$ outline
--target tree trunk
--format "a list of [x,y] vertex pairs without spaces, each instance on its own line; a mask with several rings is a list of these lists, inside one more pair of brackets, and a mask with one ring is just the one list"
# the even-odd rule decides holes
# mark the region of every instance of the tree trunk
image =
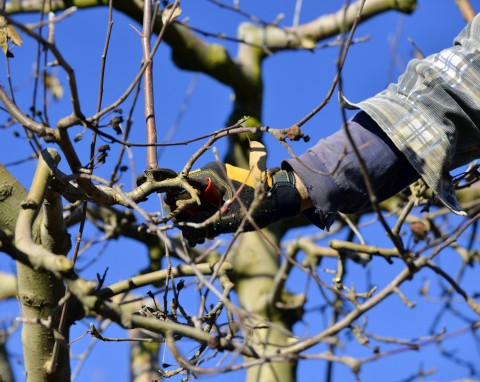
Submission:
[[[268,297],[274,285],[274,279],[279,269],[279,256],[274,248],[258,232],[244,234],[240,237],[239,242],[234,251],[231,259],[235,275],[235,289],[239,297],[240,302],[243,308],[259,317],[259,321],[247,322],[253,328],[257,325],[263,329],[254,329],[252,333],[256,343],[275,344],[271,346],[259,346],[256,350],[260,353],[273,347],[277,348],[287,344],[290,338],[286,333],[291,330],[292,318],[281,312],[270,302]],[[247,369],[247,375],[246,382],[291,382],[296,381],[296,361],[285,361],[283,362],[274,362],[253,367]],[[264,230],[265,235],[273,242],[277,244],[278,238],[272,230]],[[276,328],[268,327],[261,319],[272,322]],[[282,327],[285,331],[277,329]]]
[[[47,372],[47,365],[51,360],[55,340],[54,331],[39,324],[29,323],[22,326],[22,340],[24,355],[26,379],[30,382],[50,381],[61,382],[70,380],[69,352],[67,346],[61,346],[58,358],[50,373]],[[51,273],[36,271],[20,263],[17,263],[18,294],[22,309],[22,318],[27,321],[40,319],[47,320],[52,317],[52,328],[58,327],[58,317],[53,311],[57,306],[60,299],[65,294],[65,289],[61,280],[57,280]],[[27,197],[27,193],[23,186],[0,164],[0,228],[14,233],[18,212],[18,208]],[[36,220],[36,228],[42,220],[42,214]],[[39,232],[38,228],[34,231]]]

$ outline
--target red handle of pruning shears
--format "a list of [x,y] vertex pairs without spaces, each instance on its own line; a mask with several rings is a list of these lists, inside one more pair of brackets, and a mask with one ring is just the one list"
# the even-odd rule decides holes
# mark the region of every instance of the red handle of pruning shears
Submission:
[[205,189],[202,193],[201,197],[211,204],[216,207],[220,207],[222,203],[223,199],[218,190],[215,186],[211,178],[208,177],[204,179],[208,181],[207,187]]
[[[222,203],[223,203],[223,199],[218,190],[215,186],[211,178],[208,177],[204,179],[208,182],[205,188],[201,193],[200,198],[213,206],[217,208],[221,207]],[[199,211],[199,207],[195,205],[181,212],[190,216],[194,215]],[[176,209],[176,200],[166,200],[166,204],[169,206],[172,211]]]

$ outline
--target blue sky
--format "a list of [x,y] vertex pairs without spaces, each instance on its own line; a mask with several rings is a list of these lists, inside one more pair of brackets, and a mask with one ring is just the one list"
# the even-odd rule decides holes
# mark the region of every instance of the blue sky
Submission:
[[[346,62],[343,75],[345,96],[352,101],[359,101],[380,91],[400,74],[412,55],[411,38],[426,55],[450,46],[455,36],[465,24],[454,1],[420,0],[417,10],[411,15],[389,12],[361,24],[356,33],[356,37],[371,36],[367,42],[353,46]],[[338,49],[329,48],[312,52],[282,52],[268,58],[263,64],[265,90],[264,95],[263,124],[274,127],[287,127],[304,116],[323,99],[335,75]],[[171,64],[169,47],[163,45],[155,58],[154,82],[157,120],[160,140],[174,123],[188,87],[195,80],[196,85],[178,130],[173,137],[173,141],[180,141],[223,127],[231,108],[230,89],[205,76],[178,70]],[[96,107],[100,60],[106,32],[107,8],[97,8],[92,10],[78,11],[56,27],[56,41],[60,50],[75,69],[83,110],[86,115],[92,115]],[[130,83],[141,62],[140,38],[129,24],[140,27],[122,15],[114,12],[113,34],[108,57],[104,105],[114,101]],[[438,367],[434,380],[443,381],[468,377],[467,369],[439,357],[434,345],[415,352],[408,352],[366,365],[361,374],[362,381],[401,381],[415,373],[423,363],[425,369]],[[387,336],[394,327],[397,337],[408,338],[426,336],[438,305],[420,301],[414,309],[407,309],[395,295],[382,304],[377,314],[369,315],[369,327],[375,328],[377,334]],[[99,343],[95,347],[77,381],[128,381],[127,353],[125,344]],[[86,272],[85,277],[95,277],[95,272],[101,272],[102,266],[109,266],[109,282],[115,282],[146,266],[147,262],[142,247],[131,242],[113,242],[95,268]],[[204,0],[183,0],[183,17],[189,17],[189,24],[210,31],[235,36],[238,23],[244,20],[237,15],[223,11]],[[13,50],[15,57],[11,62],[12,78],[18,104],[26,110],[30,105],[35,45],[26,38],[24,46]],[[334,96],[328,106],[303,128],[312,138],[311,143],[295,143],[292,148],[299,155],[314,142],[338,129],[341,123],[340,108]],[[256,2],[252,0],[239,2],[243,8],[267,20],[272,20],[280,13],[286,14],[281,24],[288,27],[291,23],[295,1],[289,0]],[[348,279],[359,287],[366,286],[366,273],[370,271],[375,282],[388,282],[401,268],[401,264],[390,265],[376,260],[368,271],[356,265],[350,266]],[[0,132],[0,163],[8,163],[28,157],[31,153],[23,138],[15,138],[12,133],[21,129],[14,127]],[[324,13],[336,11],[343,5],[341,1],[304,0],[300,22],[306,22]],[[185,147],[166,148],[159,165],[180,170],[200,143]],[[299,368],[299,381],[318,381],[325,373],[324,361],[305,361]],[[460,336],[448,341],[444,346],[458,351],[478,360],[478,349],[470,336]],[[265,137],[269,152],[269,166],[275,166],[289,154],[269,137]],[[55,121],[70,113],[68,96],[58,102],[50,100],[50,120]],[[26,187],[34,171],[34,162],[8,167]],[[140,142],[144,140],[142,108],[137,108],[132,141]],[[305,323],[298,324],[299,332],[318,331],[318,313],[306,314]],[[375,227],[365,228],[366,237],[377,245],[389,245]],[[133,149],[137,175],[146,166],[144,149]],[[1,304],[0,319],[8,319],[18,314],[15,310],[16,303]],[[336,368],[335,381],[353,381],[354,377],[345,367]],[[223,376],[202,378],[214,381],[243,381],[242,372]],[[417,292],[421,281],[404,286],[402,291],[413,299],[420,299]],[[453,331],[466,324],[447,315],[441,323]],[[311,290],[308,307],[313,308],[321,303],[318,291]],[[8,343],[11,353],[19,354],[18,333]],[[12,270],[14,265],[4,256],[0,256],[0,270]],[[72,347],[73,353],[79,353],[85,349],[89,340],[85,338]],[[112,326],[106,334],[112,336],[124,336],[124,332]],[[87,329],[81,322],[72,331],[73,338]],[[38,19],[38,15],[18,16],[17,20],[32,22]],[[77,145],[84,154],[90,140],[87,133],[83,142]],[[206,154],[197,164],[201,165],[214,159],[212,152]],[[225,154],[225,141],[215,144],[221,156]],[[292,290],[305,281],[300,278],[292,278]],[[65,76],[57,67],[53,70],[65,85]],[[469,270],[465,281],[474,284],[475,276]],[[397,39],[396,55],[392,58],[392,39]],[[127,190],[132,186],[128,174],[123,180]],[[233,57],[236,51],[235,44],[226,43]],[[0,77],[1,85],[6,86],[5,68]],[[295,233],[291,236],[315,232],[313,228]],[[365,354],[358,346],[352,345],[356,354]],[[442,260],[458,266],[454,257]],[[108,165],[100,174],[108,176],[110,169]],[[74,128],[71,135],[81,132],[82,128]],[[16,365],[16,371],[20,376],[22,365]],[[460,303],[459,308],[473,317]],[[7,116],[2,112],[0,116],[2,123]],[[478,1],[472,1],[474,7],[479,8]],[[61,167],[68,172],[65,162]],[[97,246],[91,257],[99,251]],[[115,158],[115,148],[110,157]]]

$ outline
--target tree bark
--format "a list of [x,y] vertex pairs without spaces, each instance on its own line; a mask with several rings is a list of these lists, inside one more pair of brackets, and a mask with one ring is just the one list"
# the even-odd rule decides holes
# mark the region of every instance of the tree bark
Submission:
[[[259,317],[259,321],[247,322],[253,328],[252,335],[256,343],[267,344],[258,346],[256,350],[260,354],[269,350],[287,345],[290,338],[287,334],[291,329],[294,320],[281,312],[274,306],[269,299],[270,293],[274,285],[274,280],[280,266],[279,255],[273,246],[267,242],[261,234],[254,232],[242,235],[232,255],[232,263],[235,275],[235,289],[243,308]],[[248,368],[246,382],[296,382],[296,375],[297,361],[285,361],[265,364]],[[281,238],[272,230],[263,230],[264,234],[275,244]],[[268,326],[265,321],[274,323],[275,327]]]
[[[160,369],[158,360],[160,347],[158,343],[152,342],[150,343],[146,342],[138,341],[136,342],[132,342],[130,346],[130,366],[131,382],[143,382],[160,381],[159,369]],[[132,329],[128,335],[132,338],[149,338],[150,336],[140,329]]]
[[[26,381],[50,381],[61,382],[70,380],[69,348],[63,347],[60,352],[58,360],[51,373],[47,372],[46,364],[51,361],[55,338],[54,330],[39,324],[28,323],[23,325],[22,332],[22,341],[24,354]],[[58,327],[58,317],[53,313],[63,295],[65,291],[62,281],[57,279],[51,274],[47,272],[36,271],[20,263],[17,263],[18,294],[22,309],[22,318],[27,321],[40,319],[47,320],[52,317],[52,328]],[[0,228],[7,231],[14,232],[19,208],[27,196],[26,189],[0,164],[0,196]],[[40,223],[43,219],[43,214],[40,214],[36,222],[37,237],[40,238]]]

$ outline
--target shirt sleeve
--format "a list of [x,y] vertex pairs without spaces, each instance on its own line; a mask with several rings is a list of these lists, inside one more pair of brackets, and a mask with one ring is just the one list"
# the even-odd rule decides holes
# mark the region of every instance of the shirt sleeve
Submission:
[[464,214],[456,199],[450,175],[451,169],[465,164],[479,156],[480,130],[480,15],[477,15],[456,38],[454,46],[420,60],[412,60],[408,65],[405,72],[395,84],[391,84],[386,90],[356,105],[372,117],[397,147],[406,157],[436,195],[449,209],[458,214]]
[[[337,212],[352,213],[359,212],[370,207],[369,196],[358,160],[344,129],[330,136],[321,140],[300,157],[288,160],[283,163],[283,167],[293,169],[305,185],[314,207],[304,213],[313,223],[323,229],[329,229]],[[365,112],[360,112],[346,125],[367,167],[378,200],[384,200],[400,191],[419,177],[417,173],[402,153],[393,145],[391,141],[372,119]]]

